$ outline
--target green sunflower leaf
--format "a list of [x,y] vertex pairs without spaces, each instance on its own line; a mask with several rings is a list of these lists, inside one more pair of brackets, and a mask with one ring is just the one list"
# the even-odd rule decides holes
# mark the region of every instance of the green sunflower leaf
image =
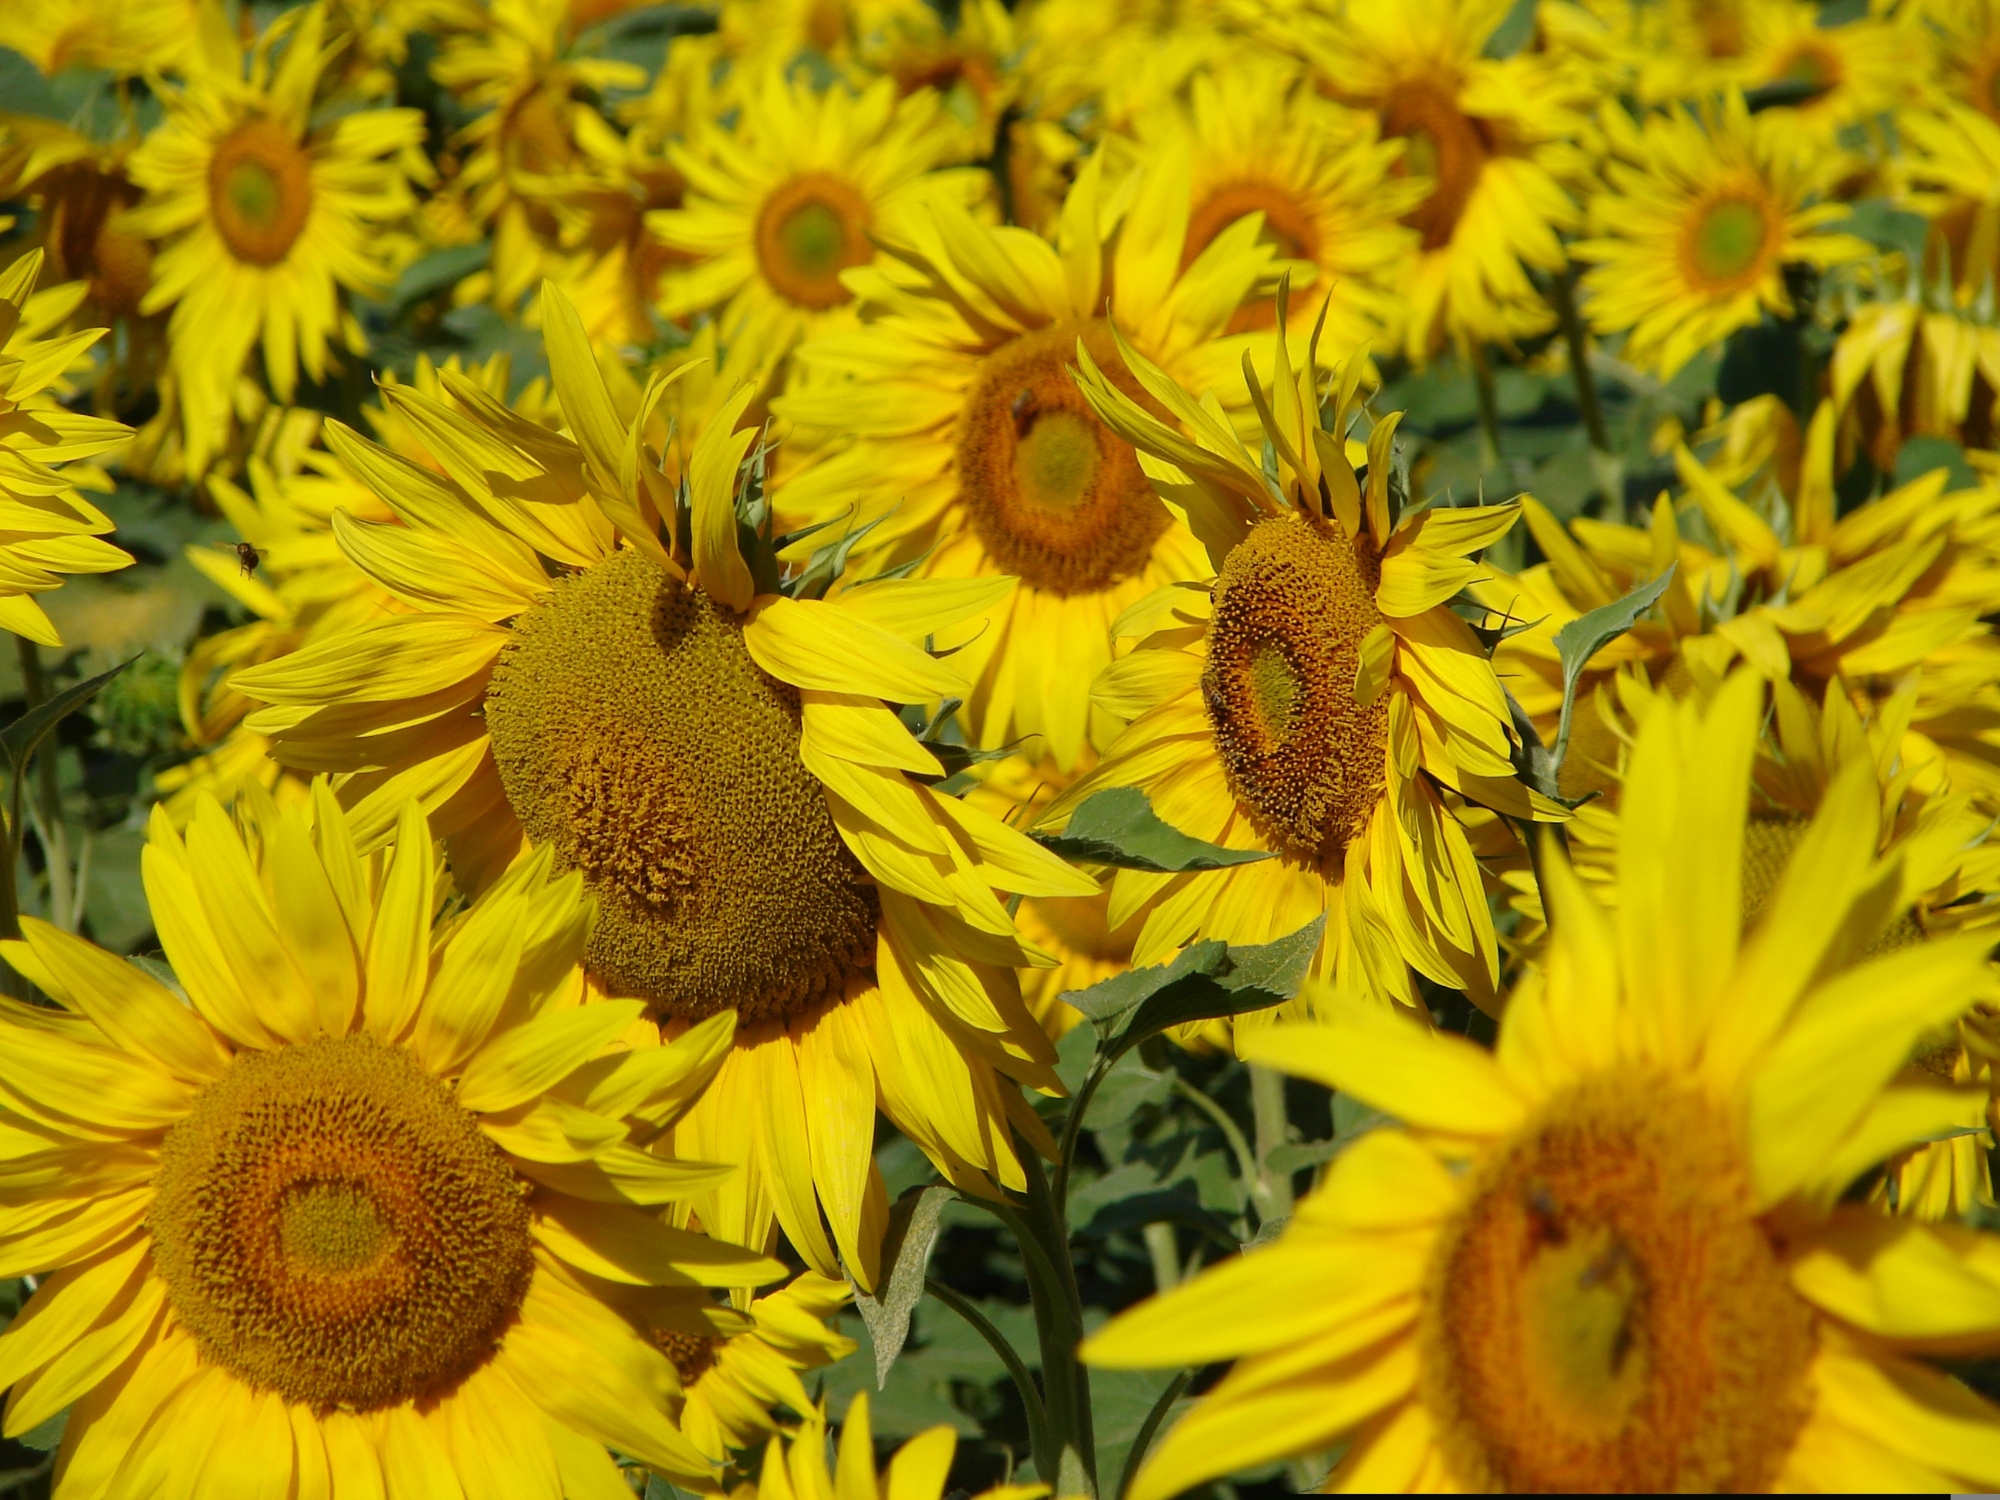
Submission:
[[1161,820],[1153,811],[1145,792],[1135,787],[1114,787],[1095,793],[1076,808],[1063,832],[1030,834],[1046,848],[1074,862],[1161,873],[1211,870],[1255,862],[1274,857],[1267,851],[1229,849],[1186,835]]
[[854,1303],[868,1329],[874,1350],[878,1389],[886,1385],[889,1372],[909,1336],[911,1315],[924,1292],[928,1263],[941,1229],[941,1212],[957,1192],[941,1184],[909,1189],[892,1205],[883,1245],[876,1294],[870,1295],[855,1286]]
[[1553,748],[1537,757],[1531,784],[1548,796],[1558,797],[1557,781],[1567,749],[1578,686],[1591,659],[1606,646],[1632,629],[1657,603],[1674,575],[1676,564],[1670,564],[1660,575],[1611,603],[1585,613],[1556,631],[1554,637],[1563,675],[1563,693],[1558,730]]

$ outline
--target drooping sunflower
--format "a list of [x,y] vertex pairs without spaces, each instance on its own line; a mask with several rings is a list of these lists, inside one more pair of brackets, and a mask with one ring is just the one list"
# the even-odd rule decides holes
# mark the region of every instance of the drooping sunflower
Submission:
[[1295,377],[1274,332],[1276,380],[1258,405],[1274,475],[1220,417],[1128,346],[1121,351],[1139,382],[1189,434],[1177,433],[1106,377],[1083,349],[1081,387],[1099,416],[1151,458],[1155,484],[1205,543],[1209,566],[1134,606],[1117,627],[1139,644],[1097,679],[1096,702],[1129,724],[1098,764],[1053,803],[1042,821],[1055,827],[1095,791],[1125,785],[1143,789],[1160,819],[1196,838],[1267,858],[1184,875],[1118,871],[1106,920],[1114,928],[1143,913],[1132,963],[1157,964],[1194,937],[1262,944],[1327,919],[1314,968],[1340,986],[1416,1004],[1409,968],[1485,999],[1497,981],[1497,947],[1479,871],[1453,805],[1468,799],[1526,818],[1562,815],[1513,778],[1507,704],[1486,652],[1468,624],[1446,605],[1481,568],[1471,557],[1510,529],[1519,505],[1392,512],[1391,470],[1396,416],[1377,422],[1367,439],[1365,480],[1358,480],[1342,437],[1358,415],[1359,359],[1346,362],[1324,398],[1310,361]]
[[36,249],[0,271],[0,324],[7,332],[0,344],[0,499],[7,507],[5,530],[0,536],[0,627],[41,645],[61,647],[61,637],[33,596],[59,588],[65,575],[112,572],[134,561],[126,552],[100,538],[114,529],[112,521],[81,494],[62,466],[107,452],[128,439],[131,430],[118,422],[70,412],[53,395],[71,364],[103,335],[103,328],[59,335],[88,292],[82,281],[34,290],[44,257]]
[[1341,1155],[1277,1241],[1133,1311],[1085,1344],[1086,1359],[1114,1366],[1238,1363],[1166,1437],[1131,1491],[1132,1500],[1158,1500],[1208,1476],[1347,1440],[1329,1490],[1690,1491],[1979,1489],[2000,1481],[2000,1411],[1922,1359],[2000,1348],[2000,1242],[1955,1226],[1929,1226],[1836,1201],[1850,1182],[1905,1145],[1945,1128],[1961,1106],[1954,1090],[1892,1082],[1918,1036],[1997,992],[1985,936],[1960,936],[1857,958],[1897,912],[1900,869],[1876,859],[1874,774],[1858,762],[1834,783],[1757,927],[1745,938],[1740,918],[1744,817],[1762,693],[1751,674],[1738,673],[1705,713],[1691,701],[1663,702],[1642,726],[1624,802],[1618,909],[1601,908],[1552,842],[1543,855],[1554,924],[1548,960],[1511,994],[1493,1053],[1354,1000],[1317,1025],[1277,1025],[1240,1044],[1258,1062],[1314,1078],[1393,1116]]
[[1784,282],[1788,266],[1827,267],[1868,254],[1868,245],[1853,236],[1825,231],[1849,212],[1844,204],[1824,201],[1837,171],[1827,155],[1799,152],[1771,111],[1751,117],[1740,93],[1732,91],[1718,103],[1651,116],[1640,126],[1615,105],[1600,115],[1614,152],[1604,165],[1606,187],[1588,204],[1592,236],[1570,247],[1576,259],[1596,263],[1583,279],[1585,311],[1599,334],[1625,333],[1624,359],[1669,379],[1690,359],[1764,316],[1789,317],[1793,307]]
[[184,85],[162,94],[168,117],[130,158],[130,179],[148,194],[123,220],[130,231],[164,243],[153,259],[153,283],[141,307],[147,313],[169,309],[170,363],[183,416],[188,472],[198,476],[226,441],[235,386],[254,347],[261,345],[264,373],[280,402],[290,402],[302,369],[312,381],[325,378],[334,346],[361,353],[366,340],[340,293],[380,291],[416,247],[398,228],[415,207],[410,178],[430,172],[419,151],[424,117],[413,108],[359,110],[315,125],[315,89],[326,62],[323,7],[317,4],[281,15],[246,55],[227,25],[204,26],[202,50]]
[[[1984,620],[2000,597],[2000,554],[1993,549],[1998,491],[1985,487],[1946,495],[1947,471],[1936,470],[1835,520],[1832,407],[1825,403],[1808,428],[1797,495],[1767,494],[1756,508],[1728,489],[1685,447],[1675,457],[1687,493],[1657,502],[1645,527],[1578,519],[1565,524],[1534,502],[1525,502],[1526,521],[1546,560],[1516,575],[1494,573],[1470,586],[1482,603],[1530,625],[1501,644],[1495,659],[1511,691],[1545,736],[1552,737],[1562,696],[1554,630],[1676,567],[1655,611],[1593,658],[1581,679],[1586,696],[1604,674],[1642,662],[1652,682],[1674,692],[1718,682],[1739,657],[1770,679],[1789,677],[1815,699],[1838,677],[1862,707],[1888,699],[1912,671],[1921,671],[1919,691],[1898,751],[1926,791],[1942,784],[1974,796],[1985,810],[2000,809],[2000,752],[1985,738],[1985,726],[2000,701],[2000,643]],[[1714,546],[1682,536],[1682,516],[1691,532],[1705,526]]]
[[931,199],[967,203],[981,194],[983,175],[967,169],[936,170],[951,142],[937,127],[940,104],[934,92],[920,91],[899,100],[893,80],[879,78],[857,91],[837,82],[821,92],[773,71],[744,85],[735,126],[702,124],[687,141],[670,145],[669,156],[689,184],[682,208],[649,212],[644,223],[663,244],[695,259],[694,265],[669,265],[661,276],[658,309],[675,320],[714,310],[719,315],[725,340],[786,349],[804,332],[839,316],[851,316],[853,294],[842,273],[876,262],[875,240],[899,235]]
[[1403,292],[1409,305],[1404,346],[1412,358],[1424,359],[1446,341],[1505,342],[1550,327],[1553,316],[1530,279],[1529,270],[1560,271],[1566,262],[1557,231],[1575,229],[1580,219],[1563,182],[1583,174],[1582,159],[1568,143],[1580,133],[1578,81],[1547,58],[1524,52],[1502,60],[1483,55],[1488,40],[1511,11],[1507,0],[1453,0],[1415,7],[1398,0],[1318,0],[1289,27],[1324,89],[1336,99],[1377,113],[1382,137],[1406,142],[1398,170],[1429,185],[1429,193],[1404,219],[1420,236],[1419,252]]
[[[1295,314],[1309,327],[1317,307],[1325,307],[1325,338],[1330,348],[1400,346],[1405,275],[1417,252],[1418,234],[1400,220],[1427,197],[1423,182],[1394,172],[1407,143],[1381,141],[1375,115],[1346,109],[1317,94],[1288,59],[1252,56],[1194,76],[1186,104],[1162,107],[1140,117],[1136,127],[1142,157],[1176,142],[1188,149],[1192,206],[1182,260],[1185,269],[1227,228],[1251,212],[1263,214],[1262,234],[1281,258],[1315,267],[1314,298],[1296,303]],[[1266,325],[1272,304],[1258,298],[1237,311],[1231,324],[1238,329]]]
[[343,550],[409,610],[237,675],[236,689],[269,705],[245,721],[290,765],[341,771],[365,843],[380,838],[386,809],[416,794],[451,838],[455,871],[477,889],[532,843],[583,874],[601,905],[586,961],[598,989],[642,998],[671,1030],[733,1009],[743,1024],[713,1086],[675,1131],[683,1155],[745,1164],[743,1176],[691,1201],[705,1231],[762,1245],[776,1220],[813,1269],[870,1282],[887,1206],[870,1155],[876,1105],[969,1191],[1024,1184],[1009,1128],[1048,1144],[1013,1081],[1059,1092],[1051,1045],[1021,1003],[1013,969],[1030,961],[993,889],[1029,895],[1088,894],[1094,884],[1015,831],[916,778],[942,779],[942,767],[884,704],[964,696],[964,680],[916,643],[993,604],[1006,581],[888,579],[823,600],[824,574],[804,573],[787,593],[768,554],[738,550],[737,470],[757,433],[732,430],[753,389],[746,387],[705,427],[677,493],[636,438],[656,385],[630,427],[618,420],[574,310],[550,288],[541,307],[557,392],[573,437],[550,433],[447,375],[451,404],[393,386],[384,393],[445,467],[441,478],[331,425],[334,452],[402,518],[398,528],[334,517]]
[[0,1265],[47,1278],[0,1342],[9,1434],[70,1409],[56,1486],[66,1498],[208,1493],[457,1494],[480,1500],[624,1492],[606,1444],[670,1475],[699,1482],[713,1466],[672,1424],[673,1366],[596,1288],[748,1286],[783,1275],[780,1263],[658,1222],[659,1207],[724,1169],[662,1159],[628,1141],[628,1117],[685,1088],[702,1039],[680,1053],[613,1047],[643,1010],[636,1002],[585,1007],[570,975],[592,920],[576,877],[553,878],[546,856],[526,861],[445,925],[436,926],[436,849],[413,803],[382,850],[360,853],[351,822],[322,783],[306,808],[251,798],[235,821],[206,801],[182,839],[156,809],[143,865],[153,918],[185,1000],[133,965],[31,917],[0,952],[59,1008],[4,1003],[0,1151],[17,1186],[0,1222]]
[[1040,736],[1030,750],[1072,770],[1088,743],[1106,743],[1112,725],[1090,711],[1089,680],[1112,658],[1110,625],[1129,605],[1201,567],[1199,546],[1156,497],[1131,446],[1094,416],[1068,371],[1080,338],[1131,397],[1149,400],[1115,354],[1119,335],[1195,390],[1242,391],[1239,361],[1251,338],[1223,336],[1231,316],[1272,272],[1272,248],[1257,242],[1257,218],[1236,219],[1182,270],[1190,201],[1188,157],[1174,147],[1136,183],[1114,184],[1093,155],[1070,190],[1053,243],[1019,228],[981,226],[965,211],[942,203],[895,242],[896,260],[854,279],[869,313],[860,329],[815,338],[798,356],[812,383],[773,404],[783,418],[859,438],[849,450],[780,485],[777,503],[800,523],[839,522],[863,534],[855,549],[872,567],[916,563],[920,575],[941,580],[1016,576],[1021,583],[955,657],[974,686],[964,708],[969,733],[984,747]]

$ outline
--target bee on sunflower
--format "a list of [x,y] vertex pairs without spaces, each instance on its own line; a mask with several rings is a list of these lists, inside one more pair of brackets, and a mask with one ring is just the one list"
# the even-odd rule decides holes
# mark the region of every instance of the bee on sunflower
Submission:
[[618,419],[575,311],[551,287],[540,309],[568,437],[527,422],[464,381],[443,376],[452,404],[392,386],[384,394],[445,468],[439,477],[332,425],[333,450],[405,523],[386,528],[335,515],[335,534],[353,561],[407,609],[235,676],[235,689],[268,705],[245,721],[288,764],[340,769],[364,842],[379,838],[387,808],[418,795],[451,838],[455,870],[474,889],[491,882],[531,843],[584,876],[601,909],[585,958],[595,986],[639,998],[673,1028],[734,1010],[743,1024],[713,1086],[675,1134],[686,1155],[745,1163],[746,1175],[693,1203],[707,1231],[761,1245],[776,1221],[814,1270],[871,1283],[887,1207],[870,1152],[877,1104],[955,1183],[977,1193],[1025,1183],[1009,1130],[1051,1144],[1013,1082],[1059,1093],[1052,1046],[1022,1004],[1013,969],[1042,959],[1019,940],[994,889],[1027,895],[1089,894],[1095,884],[993,817],[931,788],[945,768],[887,706],[964,697],[964,679],[918,643],[993,605],[1009,581],[883,579],[825,599],[826,567],[781,579],[767,538],[744,550],[738,536],[765,521],[754,486],[738,497],[739,468],[757,433],[733,430],[754,389],[744,386],[705,427],[677,490],[639,439],[658,380],[629,426]]
[[1238,307],[1278,275],[1254,209],[1218,232],[1188,264],[1191,162],[1179,145],[1137,177],[1115,182],[1095,153],[1068,192],[1053,241],[1012,226],[984,226],[961,208],[940,202],[890,242],[892,261],[850,276],[868,312],[862,327],[813,339],[796,358],[808,381],[773,404],[778,415],[807,427],[857,435],[851,448],[779,483],[775,503],[802,523],[845,521],[858,536],[854,554],[867,568],[911,565],[935,580],[1020,579],[980,633],[950,638],[973,688],[963,708],[969,735],[988,748],[1039,735],[1038,751],[1069,772],[1090,744],[1105,744],[1113,726],[1090,709],[1089,682],[1112,657],[1111,623],[1143,597],[1202,566],[1196,541],[1157,498],[1130,443],[1094,415],[1067,368],[1080,339],[1128,396],[1152,401],[1115,354],[1122,337],[1194,389],[1240,389],[1239,358],[1253,340],[1225,332]]
[[1079,343],[1079,387],[1101,419],[1148,457],[1154,484],[1205,545],[1206,566],[1133,606],[1116,628],[1139,643],[1097,679],[1095,701],[1128,725],[1097,764],[1048,808],[1042,823],[1060,827],[1085,799],[1106,787],[1139,787],[1161,819],[1190,836],[1267,858],[1181,875],[1119,870],[1106,919],[1114,929],[1143,912],[1132,963],[1159,964],[1194,937],[1258,945],[1327,918],[1314,968],[1340,988],[1418,1003],[1409,970],[1489,1000],[1497,979],[1497,947],[1481,876],[1455,808],[1468,800],[1525,819],[1561,818],[1563,810],[1514,779],[1509,708],[1484,646],[1448,604],[1482,569],[1473,556],[1513,526],[1519,504],[1397,512],[1391,474],[1399,413],[1374,423],[1358,478],[1345,435],[1359,416],[1360,358],[1345,361],[1324,396],[1311,359],[1294,375],[1281,332],[1273,332],[1275,377],[1268,397],[1252,383],[1271,469],[1236,435],[1211,397],[1198,401],[1129,345],[1119,349],[1133,377],[1181,430],[1130,397]]
[[1616,911],[1602,907],[1551,840],[1543,856],[1552,923],[1547,960],[1513,989],[1493,1053],[1351,997],[1317,1025],[1277,1025],[1238,1043],[1255,1060],[1318,1080],[1394,1118],[1349,1146],[1270,1248],[1252,1251],[1117,1319],[1085,1344],[1085,1359],[1111,1367],[1237,1363],[1154,1451],[1129,1496],[1159,1500],[1215,1474],[1345,1442],[1329,1490],[1688,1491],[1978,1489],[2000,1482],[2000,1411],[1925,1361],[2000,1349],[2000,1241],[1955,1225],[1928,1225],[1839,1200],[1853,1181],[1904,1147],[1949,1128],[1962,1104],[1952,1091],[1894,1081],[1919,1037],[2000,993],[1984,933],[1941,938],[1862,959],[1907,898],[1900,860],[1877,858],[1877,777],[1862,760],[1845,766],[1804,832],[1760,922],[1745,935],[1740,915],[1749,784],[1764,690],[1753,673],[1737,672],[1708,705],[1661,699],[1639,728],[1622,809]]
[[0,538],[0,627],[36,644],[60,648],[62,638],[34,596],[58,589],[66,575],[112,572],[132,564],[132,556],[102,538],[114,529],[111,519],[85,498],[63,466],[112,451],[130,438],[130,429],[118,422],[69,411],[58,402],[66,371],[103,336],[103,328],[59,334],[87,295],[88,286],[79,280],[35,291],[44,256],[35,249],[0,272],[0,430],[0,498],[7,506],[6,532]]
[[1590,236],[1570,247],[1576,259],[1593,264],[1582,280],[1586,315],[1599,334],[1626,334],[1621,357],[1669,380],[1691,359],[1762,318],[1793,315],[1785,272],[1801,266],[1823,270],[1870,253],[1864,241],[1826,228],[1848,216],[1847,206],[1827,200],[1839,169],[1826,154],[1800,153],[1772,111],[1752,117],[1741,94],[1732,90],[1717,103],[1669,111],[1636,123],[1618,106],[1606,106],[1599,118],[1611,148],[1604,166],[1605,187],[1589,203]]
[[414,803],[372,854],[322,781],[306,803],[283,809],[252,793],[233,822],[211,799],[199,806],[183,840],[156,808],[143,863],[151,914],[185,999],[136,966],[32,917],[0,953],[57,1005],[0,1004],[0,1156],[18,1194],[0,1215],[0,1267],[45,1278],[0,1342],[10,1435],[68,1409],[56,1485],[74,1500],[202,1492],[463,1494],[477,1500],[625,1492],[606,1445],[676,1479],[702,1483],[715,1467],[673,1424],[674,1365],[618,1307],[621,1294],[694,1286],[745,1288],[783,1276],[780,1262],[658,1222],[661,1207],[729,1169],[667,1160],[631,1143],[630,1124],[682,1106],[715,1066],[708,1035],[676,1048],[618,1046],[644,1009],[637,1001],[586,1006],[571,975],[592,923],[578,876],[554,877],[546,854],[529,860],[442,923],[436,849]]
[[168,117],[129,158],[130,179],[148,196],[122,220],[129,231],[161,243],[141,312],[170,309],[169,363],[183,420],[187,472],[199,476],[226,443],[237,382],[253,349],[261,344],[263,371],[280,403],[292,400],[301,370],[314,382],[326,378],[335,344],[357,355],[367,348],[361,328],[341,302],[341,292],[376,292],[388,285],[415,243],[399,228],[416,208],[410,182],[427,180],[431,170],[421,151],[423,115],[408,108],[358,110],[315,124],[318,83],[328,61],[323,3],[285,12],[247,53],[216,7],[205,11],[198,59],[182,85],[161,95]]

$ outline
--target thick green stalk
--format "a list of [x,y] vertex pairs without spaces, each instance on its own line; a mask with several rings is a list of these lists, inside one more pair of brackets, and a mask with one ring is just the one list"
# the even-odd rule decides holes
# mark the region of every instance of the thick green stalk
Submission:
[[1591,450],[1593,468],[1604,507],[1604,518],[1617,524],[1627,521],[1622,462],[1612,447],[1594,372],[1590,364],[1587,337],[1574,296],[1574,269],[1570,269],[1552,278],[1550,296],[1567,346],[1568,362]]
[[[57,743],[52,733],[34,759],[35,807],[33,821],[42,848],[49,889],[49,916],[60,926],[71,927],[79,902],[72,887],[74,874],[67,843],[67,832],[62,813]],[[38,708],[51,696],[35,643],[17,635],[16,640],[28,709]],[[19,838],[26,830],[16,830],[15,850],[18,856]]]
[[1480,425],[1482,470],[1489,472],[1498,468],[1501,460],[1499,419],[1494,378],[1483,347],[1475,341],[1468,340],[1464,346],[1466,357],[1473,376]]
[[1266,1223],[1289,1217],[1293,1208],[1291,1174],[1274,1170],[1269,1165],[1272,1152],[1288,1141],[1288,1118],[1286,1106],[1284,1076],[1273,1070],[1252,1064],[1249,1069],[1255,1142],[1256,1172],[1249,1185],[1258,1197],[1261,1219]]

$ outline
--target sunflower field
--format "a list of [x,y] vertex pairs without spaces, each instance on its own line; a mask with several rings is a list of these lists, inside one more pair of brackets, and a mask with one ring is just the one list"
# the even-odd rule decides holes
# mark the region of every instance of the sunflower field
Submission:
[[1999,0],[0,0],[0,694],[0,1500],[1252,1500],[1311,1491],[2000,1491],[2000,130]]

